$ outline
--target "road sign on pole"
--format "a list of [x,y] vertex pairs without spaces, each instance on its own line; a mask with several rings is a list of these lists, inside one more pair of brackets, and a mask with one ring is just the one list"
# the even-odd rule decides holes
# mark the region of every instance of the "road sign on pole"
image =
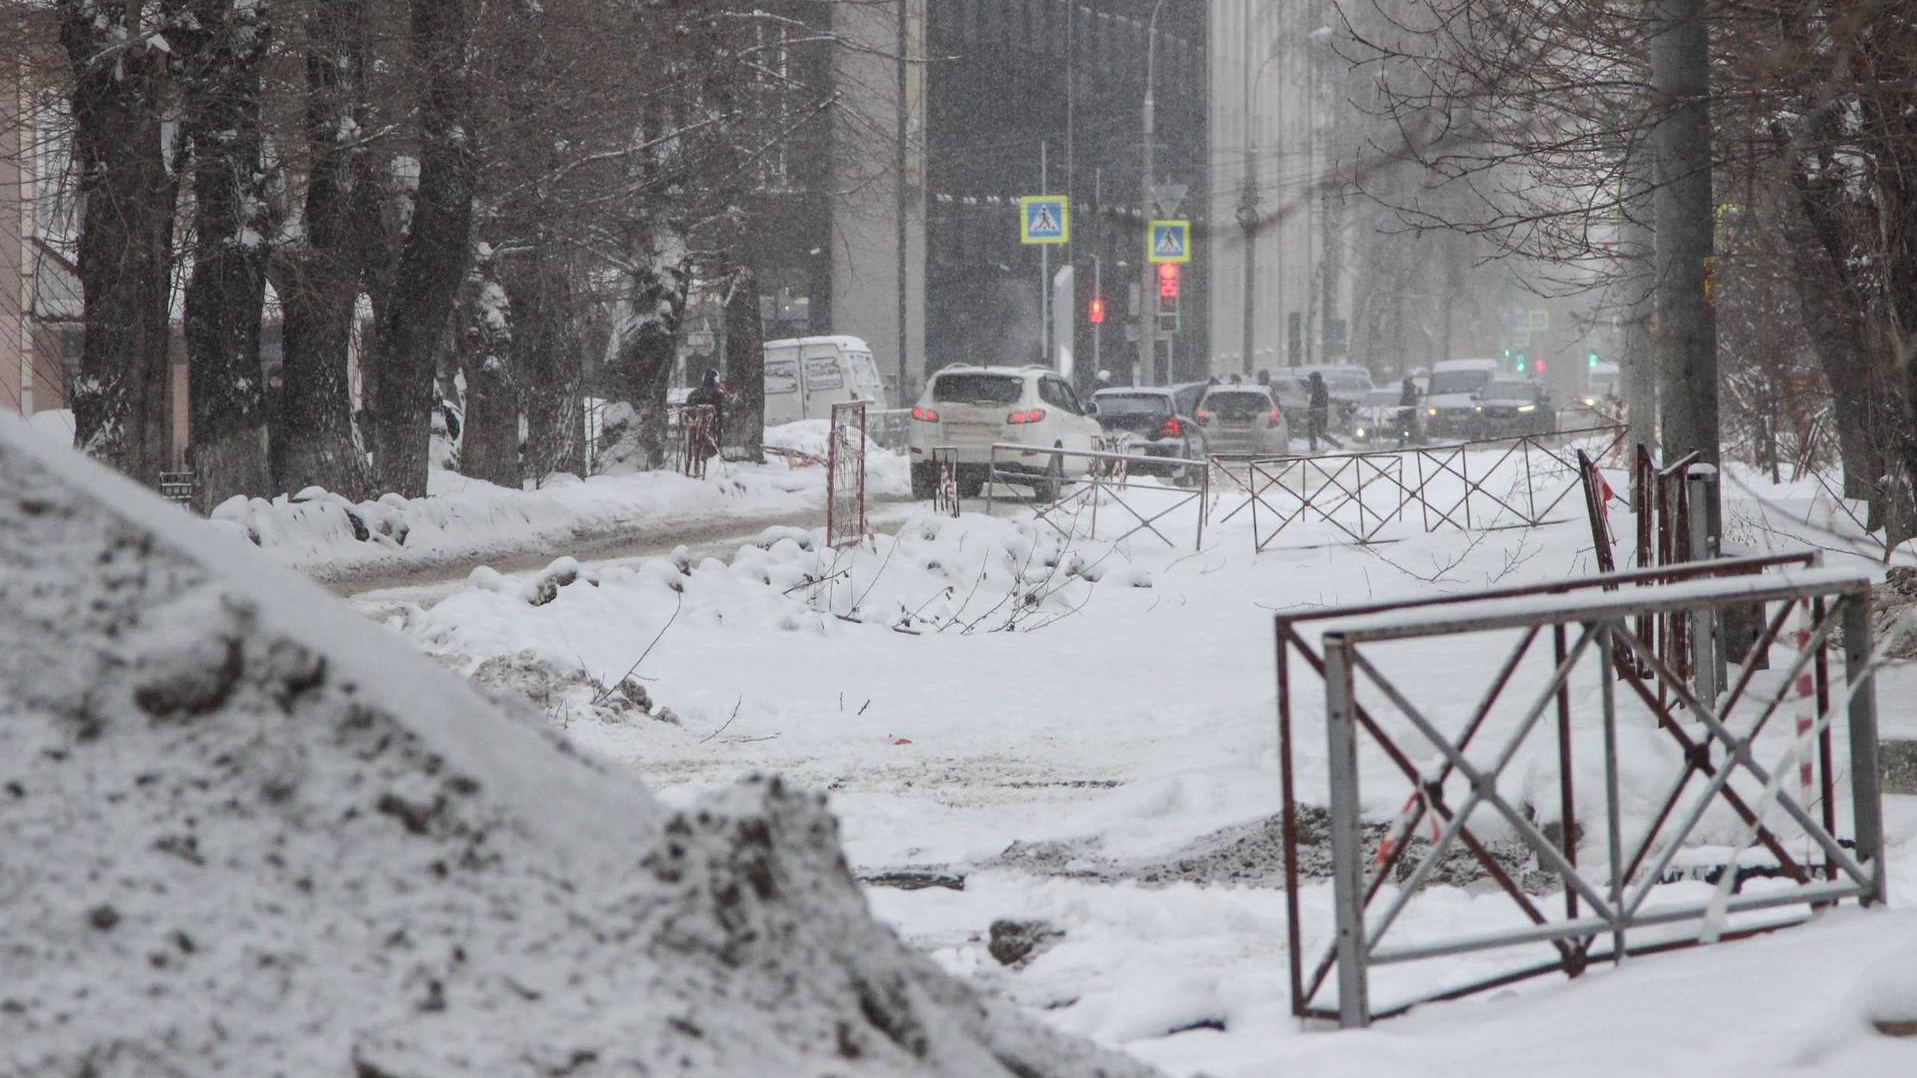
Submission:
[[1175,216],[1181,208],[1188,190],[1185,184],[1156,184],[1152,188],[1153,201],[1159,213],[1168,218]]
[[1063,195],[1026,196],[1019,200],[1020,212],[1020,238],[1023,245],[1053,245],[1069,243],[1070,230],[1068,197]]
[[1148,257],[1152,263],[1187,263],[1191,261],[1190,222],[1183,220],[1155,220],[1150,223],[1148,242]]

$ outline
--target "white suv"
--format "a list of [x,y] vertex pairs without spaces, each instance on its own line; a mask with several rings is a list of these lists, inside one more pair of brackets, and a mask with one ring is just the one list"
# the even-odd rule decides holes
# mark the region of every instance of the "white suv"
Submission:
[[[1095,408],[1081,401],[1067,381],[1050,368],[979,367],[961,365],[944,367],[931,378],[911,416],[909,439],[912,486],[915,497],[930,497],[936,483],[932,449],[949,446],[956,450],[959,495],[975,497],[984,486],[991,463],[991,447],[996,443],[1085,451],[1094,450],[1101,435]],[[1018,473],[1016,481],[1030,483],[1043,500],[1056,500],[1065,477],[1086,474],[1093,464],[1089,458],[1051,455],[1036,448],[1015,454],[1001,453],[998,462],[1001,482],[1007,472]]]

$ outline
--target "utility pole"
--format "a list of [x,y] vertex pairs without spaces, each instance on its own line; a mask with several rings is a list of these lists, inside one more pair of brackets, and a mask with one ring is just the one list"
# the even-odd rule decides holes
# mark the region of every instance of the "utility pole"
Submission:
[[[1141,227],[1133,232],[1135,242],[1143,232],[1148,232],[1154,204],[1155,98],[1155,51],[1158,19],[1166,0],[1156,0],[1148,25],[1146,78],[1142,117],[1143,141],[1140,186]],[[1147,386],[1156,384],[1158,301],[1154,274],[1155,264],[1140,251],[1139,374],[1134,384]]]
[[[1656,302],[1657,329],[1653,341],[1661,377],[1663,449],[1668,460],[1696,450],[1712,465],[1720,460],[1715,322],[1706,291],[1706,277],[1714,245],[1710,104],[1709,40],[1703,0],[1656,0],[1651,50],[1652,81],[1661,114],[1652,136],[1658,168],[1655,194]],[[1718,519],[1718,505],[1694,508]]]
[[[1050,297],[1052,286],[1049,264],[1050,245],[1041,245],[1041,312],[1041,346],[1044,365],[1050,367],[1055,366],[1052,348]],[[1049,196],[1048,142],[1041,139],[1041,166],[1040,193]]]
[[907,140],[910,134],[911,109],[909,68],[911,63],[910,7],[913,0],[897,0],[896,86],[895,177],[895,234],[897,390],[893,406],[909,405],[913,395],[908,383],[909,317],[910,312],[908,280],[909,198],[907,183],[908,153]]

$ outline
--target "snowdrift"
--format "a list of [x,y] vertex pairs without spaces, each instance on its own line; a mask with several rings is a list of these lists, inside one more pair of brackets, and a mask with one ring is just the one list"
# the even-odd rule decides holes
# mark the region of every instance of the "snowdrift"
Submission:
[[756,778],[675,812],[556,741],[524,706],[489,699],[237,540],[0,418],[0,643],[10,658],[0,681],[0,1073],[15,1075],[283,1074],[402,1078],[478,1075],[1137,1075],[1143,1068],[1043,1028],[948,977],[873,920],[839,852],[836,825],[818,797]]
[[[273,500],[235,496],[213,509],[210,517],[221,527],[263,549],[277,560],[325,580],[357,574],[459,564],[526,551],[621,539],[637,540],[662,531],[726,519],[747,520],[807,512],[824,513],[825,469],[771,454],[766,464],[713,463],[704,479],[693,479],[665,470],[579,478],[563,474],[550,476],[539,489],[509,489],[436,468],[430,475],[429,497],[410,499],[389,493],[373,501],[356,502],[316,486]],[[906,458],[873,444],[866,451],[868,498],[902,497],[910,492]],[[775,443],[824,454],[828,424],[802,424],[768,430]]]

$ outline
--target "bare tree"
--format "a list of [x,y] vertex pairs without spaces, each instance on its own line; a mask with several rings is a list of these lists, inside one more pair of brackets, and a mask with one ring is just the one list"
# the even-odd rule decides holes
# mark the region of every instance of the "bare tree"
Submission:
[[192,10],[193,33],[180,79],[192,159],[193,229],[192,267],[185,294],[185,334],[188,357],[189,459],[197,476],[199,509],[205,511],[234,495],[267,496],[273,493],[268,461],[260,347],[269,235],[268,200],[262,154],[262,72],[272,36],[266,0],[195,0]]

